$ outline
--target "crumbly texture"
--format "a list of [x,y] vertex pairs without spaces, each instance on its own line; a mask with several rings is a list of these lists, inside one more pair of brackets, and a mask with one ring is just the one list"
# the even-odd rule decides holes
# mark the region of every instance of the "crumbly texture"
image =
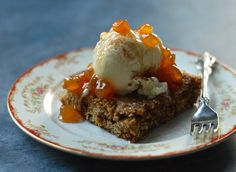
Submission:
[[[81,109],[86,119],[98,126],[103,128],[121,138],[128,140],[132,142],[136,142],[142,138],[153,128],[172,119],[173,118],[182,111],[183,111],[191,107],[196,102],[198,97],[200,93],[201,83],[201,78],[185,73],[183,75],[183,83],[181,87],[178,91],[169,94],[165,93],[159,95],[152,99],[147,99],[146,97],[140,96],[136,94],[131,94],[127,96],[120,96],[110,99],[99,98],[92,96],[88,96],[83,99],[81,103]],[[76,108],[79,108],[79,104],[78,97],[69,92],[62,98],[62,104],[67,104],[72,105]]]

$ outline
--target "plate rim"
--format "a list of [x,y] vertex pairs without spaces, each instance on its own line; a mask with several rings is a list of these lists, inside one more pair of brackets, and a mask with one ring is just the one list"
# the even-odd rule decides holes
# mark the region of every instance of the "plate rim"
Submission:
[[[33,69],[37,68],[51,61],[65,58],[68,53],[73,52],[81,52],[87,50],[92,50],[92,48],[80,48],[82,49],[77,49],[60,54],[46,59],[32,66],[26,70],[20,75],[16,79],[11,86],[7,98],[7,105],[8,111],[12,119],[19,128],[25,133],[32,138],[46,145],[61,151],[69,153],[86,157],[102,159],[117,160],[144,160],[159,159],[163,159],[181,156],[190,154],[204,150],[216,145],[216,144],[220,143],[228,138],[236,132],[236,124],[233,128],[223,135],[214,139],[210,142],[186,150],[166,153],[167,154],[155,155],[147,155],[149,154],[143,155],[109,155],[101,153],[91,153],[91,152],[78,149],[64,146],[54,142],[46,139],[42,137],[26,126],[17,118],[14,108],[11,102],[11,98],[14,93],[16,89],[16,86],[25,76],[33,71]],[[183,52],[195,58],[202,56],[198,53],[193,51],[186,50],[179,48],[170,48],[170,50]],[[235,70],[217,59],[216,63],[217,63],[236,77],[236,70]]]

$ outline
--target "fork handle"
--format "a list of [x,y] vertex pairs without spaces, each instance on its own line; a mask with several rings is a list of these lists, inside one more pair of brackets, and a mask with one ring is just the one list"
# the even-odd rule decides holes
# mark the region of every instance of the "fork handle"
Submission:
[[200,101],[205,101],[203,102],[209,103],[208,87],[208,83],[209,77],[212,72],[212,67],[216,60],[216,58],[208,53],[209,52],[204,52],[203,57],[202,75],[203,80],[202,85],[202,90],[201,94]]

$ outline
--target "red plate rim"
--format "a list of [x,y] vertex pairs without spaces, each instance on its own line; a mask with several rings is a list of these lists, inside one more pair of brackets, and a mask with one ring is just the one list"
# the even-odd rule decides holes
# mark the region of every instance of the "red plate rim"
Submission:
[[[175,157],[189,154],[197,152],[206,149],[219,143],[223,141],[231,135],[236,132],[236,125],[228,132],[225,134],[213,139],[210,143],[199,145],[201,146],[194,147],[190,149],[182,151],[169,152],[165,154],[157,155],[140,155],[142,156],[136,155],[129,156],[125,155],[107,155],[100,153],[92,153],[90,152],[64,146],[41,137],[38,133],[24,125],[17,117],[16,113],[11,101],[11,98],[15,92],[16,88],[16,86],[24,77],[32,72],[32,70],[45,64],[53,60],[64,59],[69,52],[68,53],[64,53],[47,59],[39,63],[28,69],[16,79],[16,81],[12,84],[11,88],[8,93],[7,101],[7,105],[9,113],[11,117],[18,127],[27,134],[33,138],[44,144],[62,151],[70,153],[87,157],[97,158],[101,159],[124,160],[142,160],[157,159],[161,159]],[[191,51],[184,50],[179,48],[171,48],[171,50],[176,51],[180,51],[192,56],[193,57],[199,57],[202,56],[198,53]],[[217,63],[236,76],[236,71],[224,63],[217,60]],[[93,48],[82,48],[84,49],[74,50],[77,52],[81,52],[85,50],[90,50]]]

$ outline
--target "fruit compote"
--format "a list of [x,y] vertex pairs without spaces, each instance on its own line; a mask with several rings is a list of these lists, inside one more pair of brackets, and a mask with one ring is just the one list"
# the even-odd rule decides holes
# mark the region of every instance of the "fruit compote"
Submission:
[[[140,40],[145,46],[152,48],[156,46],[160,47],[162,54],[162,60],[160,66],[156,72],[151,74],[147,74],[148,77],[157,77],[159,81],[168,83],[168,86],[171,91],[175,91],[181,86],[182,82],[182,73],[178,68],[175,63],[175,54],[171,53],[170,49],[164,47],[159,37],[153,33],[153,27],[149,24],[144,24],[134,31],[139,34]],[[88,95],[92,96],[96,96],[100,98],[110,98],[114,97],[115,93],[114,88],[110,82],[104,79],[98,77],[94,74],[94,70],[92,65],[88,65],[86,70],[78,74],[65,79],[64,81],[63,88],[67,90],[81,98],[83,98],[85,91],[87,91]],[[84,118],[80,110],[73,107],[69,105],[65,105],[61,107],[60,114],[60,119],[64,122],[81,122]],[[131,32],[131,28],[127,20],[117,20],[112,26],[112,30],[126,37]]]
[[129,33],[131,29],[127,20],[117,20],[117,21],[113,23],[112,28],[113,30],[121,34],[121,35],[125,35]]
[[70,105],[63,105],[60,109],[60,114],[59,119],[64,122],[67,123],[75,123],[80,122],[84,120],[84,117],[82,113],[77,109]]
[[[94,74],[94,71],[91,65],[89,65],[86,70],[80,73],[65,79],[63,84],[63,88],[69,91],[77,96],[81,98],[83,98],[84,95],[83,95],[86,90],[90,96],[96,96],[100,98],[112,98],[115,94],[115,92],[113,86],[107,81],[98,77]],[[68,123],[79,122],[83,120],[84,119],[82,114],[80,110],[69,105],[65,105],[61,107],[60,111],[60,115],[59,119],[64,122]]]
[[146,46],[150,47],[154,47],[158,45],[160,46],[162,53],[162,59],[161,64],[159,68],[156,72],[156,75],[155,75],[158,79],[159,81],[168,83],[168,86],[171,91],[175,91],[181,86],[182,82],[182,74],[180,70],[178,68],[175,63],[175,54],[171,53],[170,49],[164,47],[161,41],[158,36],[156,36],[153,32],[153,26],[152,26],[149,24],[142,24],[137,30],[137,31],[141,36],[141,40]]
[[[151,48],[159,45],[161,49],[162,53],[162,59],[161,64],[159,68],[154,75],[154,76],[158,78],[159,81],[168,83],[168,86],[171,91],[175,91],[181,86],[182,80],[182,74],[180,70],[178,68],[175,63],[175,54],[171,53],[170,49],[164,47],[159,37],[153,33],[153,26],[149,24],[144,24],[139,27],[136,31],[140,36],[140,38],[143,44]],[[112,28],[114,31],[119,33],[123,35],[127,35],[130,31],[131,29],[127,20],[118,20],[113,24]]]

